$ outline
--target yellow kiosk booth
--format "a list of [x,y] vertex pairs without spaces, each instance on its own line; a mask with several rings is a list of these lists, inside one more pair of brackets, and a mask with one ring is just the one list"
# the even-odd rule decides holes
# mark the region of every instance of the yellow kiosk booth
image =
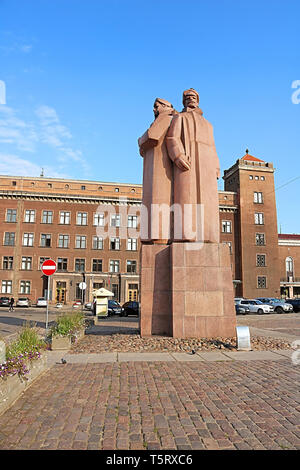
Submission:
[[108,298],[114,296],[114,293],[104,288],[99,288],[101,289],[93,290],[93,296],[95,300],[96,308],[96,318],[95,323],[97,323],[99,317],[100,318],[107,317],[108,315]]

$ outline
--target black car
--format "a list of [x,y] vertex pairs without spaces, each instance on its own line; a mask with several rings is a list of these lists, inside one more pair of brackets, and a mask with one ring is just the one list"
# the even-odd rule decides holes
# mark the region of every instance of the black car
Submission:
[[285,302],[291,304],[293,307],[294,312],[299,312],[300,310],[300,298],[295,298],[297,299],[285,299]]
[[0,297],[0,306],[9,306],[10,301],[9,297]]
[[130,315],[139,316],[139,311],[140,309],[139,302],[134,301],[130,301],[123,304],[121,316],[126,316]]
[[115,300],[108,300],[108,314],[109,316],[116,315],[121,315],[122,309],[121,305]]

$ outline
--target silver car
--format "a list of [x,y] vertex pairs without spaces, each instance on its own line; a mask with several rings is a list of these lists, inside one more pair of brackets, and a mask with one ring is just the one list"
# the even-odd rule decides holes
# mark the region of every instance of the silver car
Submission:
[[16,306],[19,307],[29,307],[31,306],[31,302],[29,298],[19,298],[16,303]]
[[285,302],[285,301],[275,298],[259,298],[256,300],[259,300],[265,304],[267,304],[273,306],[274,310],[274,312],[279,313],[292,313],[293,311],[293,306],[290,304]]
[[244,305],[249,307],[250,311],[250,313],[256,313],[260,314],[269,313],[273,313],[275,308],[271,305],[265,304],[259,300],[253,299],[244,299],[239,302],[239,305],[243,306]]

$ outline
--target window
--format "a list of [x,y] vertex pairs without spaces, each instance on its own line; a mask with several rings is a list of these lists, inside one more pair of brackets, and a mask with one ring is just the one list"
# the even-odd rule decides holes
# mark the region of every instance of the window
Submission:
[[256,245],[263,246],[261,245],[265,245],[265,234],[263,233],[256,233]]
[[127,260],[127,273],[136,273],[137,263],[135,260]]
[[86,248],[86,236],[78,235],[77,234],[75,244],[75,248],[84,249]]
[[93,259],[92,262],[92,271],[95,272],[102,272],[102,259]]
[[114,299],[119,299],[119,288],[118,284],[112,284],[112,288],[111,289],[114,294]]
[[86,188],[85,184],[84,186],[83,184],[81,187],[81,190],[85,190]]
[[262,213],[255,213],[255,224],[258,225],[264,225],[264,214]]
[[111,214],[111,227],[120,227],[121,221],[121,215],[117,214],[113,214],[112,216]]
[[110,241],[110,249],[113,250],[119,250],[120,248],[120,239],[118,238],[111,238]]
[[4,237],[4,245],[9,246],[14,246],[15,244],[15,232],[5,232]]
[[21,269],[24,270],[31,270],[32,268],[32,257],[22,257]]
[[30,294],[30,286],[31,288],[30,283],[31,285],[30,281],[26,281],[22,280],[24,281],[20,281],[20,293],[23,294]]
[[266,265],[266,255],[262,254],[257,254],[256,257],[256,265],[259,267],[265,267]]
[[104,226],[104,214],[102,213],[96,213],[94,214],[94,218],[93,225],[96,226]]
[[287,275],[292,276],[293,274],[293,258],[291,257],[287,257],[286,260],[286,271]]
[[261,204],[263,203],[263,193],[261,192],[254,192],[254,203]]
[[103,281],[101,282],[93,283],[93,289],[99,289],[103,287],[104,287],[104,283]]
[[222,233],[231,233],[232,229],[231,228],[231,221],[224,221],[223,219],[222,224]]
[[53,223],[53,211],[44,210],[42,214],[42,223],[51,224]]
[[17,220],[17,210],[15,209],[7,209],[6,216],[6,222],[16,222]]
[[33,246],[34,234],[32,233],[24,233],[23,236],[23,246]]
[[260,288],[266,288],[267,286],[266,280],[266,276],[258,276],[257,281],[257,287]]
[[119,192],[119,188],[116,187],[115,190],[115,192]]
[[2,287],[1,292],[4,293],[11,294],[12,292],[12,281],[10,280],[2,280]]
[[103,238],[95,236],[93,238],[92,247],[93,249],[102,250],[103,248]]
[[5,270],[9,270],[13,269],[13,256],[4,256],[3,259],[3,269]]
[[51,258],[47,257],[40,257],[39,268],[40,270],[41,268],[41,267],[44,262],[45,261]]
[[63,211],[61,212],[60,213],[60,222],[58,223],[63,224],[70,224],[70,212]]
[[251,175],[249,175],[249,180],[253,180],[253,176]]
[[137,249],[137,239],[133,239],[131,238],[127,240],[127,250],[134,251],[138,250]]
[[50,247],[51,245],[51,234],[41,234],[41,245],[39,246],[44,247]]
[[69,235],[63,234],[59,234],[58,243],[58,247],[61,248],[68,248],[69,246]]
[[77,272],[81,272],[85,271],[85,259],[80,259],[76,258],[75,261],[75,271]]
[[113,273],[118,273],[119,271],[120,265],[120,261],[118,260],[110,260],[110,272]]
[[263,181],[265,180],[265,177],[263,176],[262,175],[260,179]]
[[57,261],[57,270],[60,271],[67,271],[67,269],[68,259],[66,258],[58,258]]
[[12,181],[12,185],[15,186],[16,186],[16,181]]
[[87,213],[85,212],[78,212],[77,215],[76,224],[79,225],[87,225]]
[[48,183],[48,188],[52,188],[52,183]]
[[137,216],[129,215],[128,218],[128,227],[131,228],[136,228],[137,226]]
[[25,210],[25,217],[24,222],[28,223],[32,223],[35,222],[35,210]]
[[255,180],[259,180],[259,177],[257,176],[255,176]]

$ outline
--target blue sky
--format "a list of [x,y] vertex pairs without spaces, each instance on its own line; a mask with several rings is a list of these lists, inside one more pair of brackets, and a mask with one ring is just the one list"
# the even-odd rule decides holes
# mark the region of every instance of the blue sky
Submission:
[[[300,233],[299,200],[300,167],[299,156],[300,104],[293,103],[292,96],[300,99],[300,92],[292,88],[293,81],[300,80],[299,19],[300,5],[298,0],[265,0],[248,2],[241,0],[139,0],[0,0],[0,80],[6,85],[6,104],[0,104],[0,174],[39,176],[42,166],[46,176],[135,183],[142,183],[142,160],[138,152],[137,141],[153,120],[152,105],[157,96],[171,101],[177,110],[181,110],[182,91],[193,86],[200,94],[200,104],[205,116],[214,126],[215,139],[222,172],[245,154],[246,147],[252,155],[274,163],[279,228],[285,233]],[[224,189],[222,179],[218,188]]]

